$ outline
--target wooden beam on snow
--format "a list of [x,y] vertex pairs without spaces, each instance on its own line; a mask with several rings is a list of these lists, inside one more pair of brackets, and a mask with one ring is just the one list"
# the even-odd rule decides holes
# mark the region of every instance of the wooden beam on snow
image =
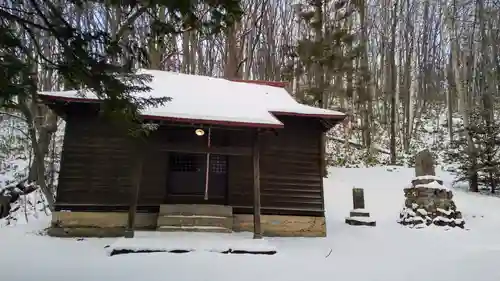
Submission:
[[254,136],[252,156],[253,162],[253,182],[254,204],[253,208],[254,210],[254,239],[262,239],[261,218],[261,205],[260,182],[260,133],[257,129]]

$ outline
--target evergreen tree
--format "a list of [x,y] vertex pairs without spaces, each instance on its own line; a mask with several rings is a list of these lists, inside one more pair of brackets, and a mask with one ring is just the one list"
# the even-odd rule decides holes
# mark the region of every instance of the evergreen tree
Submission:
[[[348,83],[351,87],[347,90],[352,90],[352,85],[354,62],[360,54],[362,49],[360,44],[355,44],[356,38],[347,23],[357,10],[356,3],[340,0],[310,0],[307,5],[299,5],[297,9],[299,21],[304,22],[308,29],[305,37],[300,39],[296,46],[288,46],[286,51],[291,59],[283,71],[285,80],[299,79],[299,74],[305,74],[307,84],[296,90],[296,98],[301,102],[323,108],[331,108],[332,93],[339,93],[344,77],[348,75]],[[322,156],[322,165],[325,177],[327,173],[326,135],[323,135],[321,152]],[[325,7],[335,10],[325,17],[324,11]]]
[[[145,83],[150,77],[133,74],[137,65],[146,65],[147,56],[144,47],[131,40],[122,40],[122,36],[128,32],[133,32],[135,19],[147,15],[151,20],[151,36],[180,33],[192,29],[197,29],[204,33],[213,33],[232,25],[242,15],[238,0],[227,0],[215,1],[209,0],[185,1],[155,0],[151,1],[117,0],[98,1],[64,0],[58,1],[30,0],[28,1],[0,1],[0,107],[15,107],[24,100],[36,100],[38,71],[41,69],[54,71],[64,82],[67,88],[92,90],[99,98],[104,100],[105,109],[122,114],[129,120],[138,120],[138,111],[143,107],[165,103],[169,98],[135,98],[129,93],[150,90]],[[90,3],[104,5],[104,7],[121,7],[126,13],[126,22],[114,35],[105,29],[84,28],[62,10],[70,8],[81,9]],[[55,56],[47,57],[40,46],[39,37],[41,33],[44,39],[55,38]],[[200,8],[208,9],[209,14],[202,17],[198,16]],[[167,16],[159,16],[157,11],[164,10]]]
[[[456,172],[458,176],[457,181],[467,181],[471,184],[475,184],[484,188],[488,188],[491,193],[495,193],[500,182],[500,122],[496,121],[490,122],[490,118],[485,118],[484,110],[480,109],[475,109],[470,114],[470,120],[468,131],[472,138],[475,146],[475,150],[472,156],[467,153],[467,140],[463,135],[451,144],[451,148],[447,154],[448,162],[460,163]],[[470,189],[474,191],[479,189]]]
[[[306,86],[300,89],[302,98],[301,102],[321,107],[329,107],[326,99],[333,90],[335,77],[342,77],[354,70],[353,63],[360,55],[361,45],[356,45],[356,36],[347,26],[344,22],[356,14],[356,5],[348,7],[348,2],[339,0],[315,0],[313,1],[308,1],[309,5],[301,5],[298,15],[300,21],[304,22],[308,28],[308,36],[301,38],[295,46],[287,46],[287,52],[288,56],[295,59],[293,64],[291,63],[285,66],[284,79],[291,80],[293,75],[298,73],[306,75],[309,82]],[[325,17],[323,7],[330,5],[331,3],[335,11]]]

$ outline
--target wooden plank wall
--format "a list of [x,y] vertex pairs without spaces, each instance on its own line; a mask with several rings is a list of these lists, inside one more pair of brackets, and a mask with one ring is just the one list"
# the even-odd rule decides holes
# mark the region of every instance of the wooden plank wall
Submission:
[[61,203],[84,204],[128,204],[129,192],[132,183],[131,172],[133,161],[129,152],[133,147],[131,141],[104,122],[96,122],[95,118],[88,116],[70,115],[67,119],[58,188],[56,202]]
[[[127,129],[120,129],[118,125],[98,117],[97,113],[87,106],[75,106],[67,116],[66,121],[66,127],[57,195],[57,205],[108,205],[124,211],[130,202],[130,194],[132,179],[134,141],[128,134]],[[160,150],[172,143],[202,147],[206,146],[206,135],[202,137],[195,137],[193,127],[180,127],[164,126],[151,133],[147,139],[140,193],[139,206],[158,206],[165,202],[168,168],[168,152]],[[213,129],[212,144],[219,146],[229,146],[229,136],[231,131]],[[243,136],[236,134],[238,140]]]
[[[109,205],[120,205],[127,206],[130,202],[130,197],[134,159],[133,151],[136,147],[133,139],[126,130],[121,130],[114,124],[90,115],[80,115],[74,114],[67,117],[58,188],[56,201],[58,205],[70,204]],[[139,197],[139,205],[158,205],[164,202],[167,167],[167,152],[149,151],[145,152],[141,185]]]
[[[78,114],[72,113],[67,119],[57,198],[57,205],[121,205],[124,212],[130,201],[131,178],[134,161],[132,151],[135,147],[132,139],[126,132],[92,114]],[[282,117],[286,128],[278,130],[277,135],[271,132],[263,135],[261,145],[261,179],[262,213],[267,214],[322,216],[324,211],[323,188],[320,163],[320,141],[321,131],[320,124],[317,120],[292,117]],[[148,139],[149,150],[146,154],[139,198],[139,206],[158,206],[165,202],[168,167],[168,153],[156,150],[167,142],[187,143],[189,138],[192,145],[205,145],[201,138],[192,140],[193,128],[183,128],[161,127],[158,131],[153,132]],[[252,213],[253,200],[252,161],[250,156],[229,156],[228,179],[228,203],[234,207],[234,213]],[[214,130],[214,144],[241,147],[251,147],[252,130],[241,130],[221,131]]]
[[[323,187],[320,159],[320,143],[321,129],[320,124],[317,120],[292,117],[284,117],[280,120],[285,123],[285,128],[278,130],[277,135],[271,134],[266,134],[262,137],[261,156],[261,195],[262,213],[267,214],[300,215],[322,216],[324,210]],[[250,157],[244,157],[234,156],[229,159],[229,182],[230,188],[229,199],[230,205],[237,206],[234,213],[251,213],[253,200],[252,177],[252,163]]]

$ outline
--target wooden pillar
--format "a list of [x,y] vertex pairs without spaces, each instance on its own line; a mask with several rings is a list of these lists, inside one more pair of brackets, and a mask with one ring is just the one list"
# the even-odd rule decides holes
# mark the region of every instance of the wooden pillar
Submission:
[[132,173],[132,182],[130,195],[130,202],[128,215],[127,226],[125,232],[125,238],[133,238],[134,236],[135,219],[136,215],[141,182],[142,178],[143,162],[145,152],[143,148],[145,147],[143,144],[144,140],[139,136],[137,140],[134,140],[138,143],[135,147],[134,167]]
[[258,239],[262,238],[261,219],[261,209],[260,186],[260,139],[259,130],[256,130],[254,137],[253,144],[252,159],[253,157],[253,182],[254,204],[253,208],[254,210],[254,239]]

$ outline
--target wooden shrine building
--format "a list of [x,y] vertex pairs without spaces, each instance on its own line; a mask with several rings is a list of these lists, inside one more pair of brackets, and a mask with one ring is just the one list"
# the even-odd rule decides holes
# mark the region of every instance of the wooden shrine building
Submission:
[[183,230],[202,231],[254,231],[256,236],[325,236],[326,232],[322,170],[321,136],[346,116],[339,112],[304,105],[295,101],[284,88],[284,83],[255,81],[236,81],[162,71],[140,70],[152,76],[151,91],[140,95],[159,97],[167,96],[173,99],[165,105],[141,111],[145,123],[154,124],[155,129],[144,137],[134,137],[122,126],[100,115],[100,100],[90,93],[83,95],[75,91],[43,92],[39,95],[54,111],[66,121],[63,149],[56,198],[56,208],[49,233],[56,236],[108,236],[133,235],[133,229],[175,231]]

